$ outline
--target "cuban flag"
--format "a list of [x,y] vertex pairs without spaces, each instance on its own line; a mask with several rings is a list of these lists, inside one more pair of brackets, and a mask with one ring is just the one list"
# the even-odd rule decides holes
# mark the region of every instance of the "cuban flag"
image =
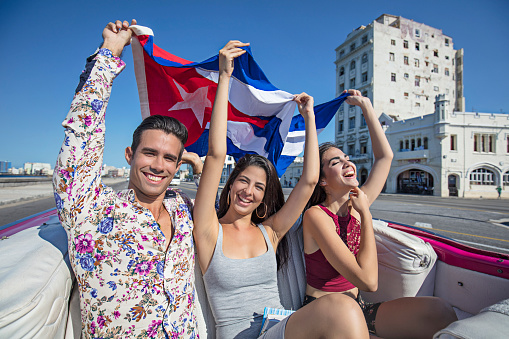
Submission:
[[[168,53],[153,43],[153,31],[145,26],[130,26],[135,34],[132,40],[132,47],[135,72],[140,100],[142,119],[152,115],[163,115],[175,117],[187,127],[189,136],[185,146],[187,151],[194,152],[201,156],[206,155],[208,150],[208,134],[211,114],[217,87],[219,62],[217,55],[202,62],[192,62]],[[234,71],[230,83],[227,131],[227,153],[237,160],[247,153],[255,153],[266,157],[274,164],[279,176],[283,175],[286,169],[303,150],[305,131],[304,121],[301,114],[294,116],[296,105],[291,94],[281,90],[272,85],[255,61],[248,46],[247,52],[235,59]],[[324,129],[347,96],[343,95],[330,102],[314,107],[318,132]]]

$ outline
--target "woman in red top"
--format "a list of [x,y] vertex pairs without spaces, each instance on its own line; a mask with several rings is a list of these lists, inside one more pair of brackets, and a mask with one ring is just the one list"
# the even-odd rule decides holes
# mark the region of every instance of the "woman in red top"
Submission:
[[378,267],[376,247],[371,215],[369,207],[381,192],[389,172],[393,154],[369,99],[361,96],[358,90],[349,90],[350,95],[346,102],[361,108],[370,133],[375,160],[368,178],[361,190],[356,177],[356,167],[343,152],[333,144],[327,143],[320,146],[320,178],[303,218],[304,249],[307,273],[307,284],[305,305],[320,297],[331,294],[345,294],[355,299],[363,311],[370,334],[385,338],[430,338],[439,330],[457,319],[451,307],[439,298],[431,297],[402,298],[377,304],[365,303],[360,297],[359,290],[374,292],[378,285]]

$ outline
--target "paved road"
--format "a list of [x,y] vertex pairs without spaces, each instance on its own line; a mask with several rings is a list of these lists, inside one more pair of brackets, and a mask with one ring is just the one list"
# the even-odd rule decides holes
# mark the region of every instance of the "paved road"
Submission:
[[[410,225],[431,228],[435,232],[460,241],[472,246],[487,250],[509,254],[509,201],[505,200],[446,198],[427,196],[405,195],[386,195],[382,194],[372,206],[371,210],[374,218]],[[53,197],[0,206],[0,226],[7,224],[54,207],[54,201]],[[196,196],[196,188],[193,182],[184,182],[178,187],[192,198]],[[127,188],[127,182],[123,181],[112,185],[117,190]],[[286,196],[290,193],[290,189],[285,189]]]

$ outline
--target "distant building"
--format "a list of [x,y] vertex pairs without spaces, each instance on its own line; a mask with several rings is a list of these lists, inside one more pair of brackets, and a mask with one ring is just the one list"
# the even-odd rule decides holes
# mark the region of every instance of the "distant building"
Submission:
[[24,163],[24,174],[29,175],[51,175],[53,174],[53,170],[51,169],[51,165],[48,163],[36,163],[26,162],[28,163]]
[[484,197],[497,198],[497,186],[503,187],[502,196],[507,196],[509,187],[509,114],[467,112],[457,112],[452,109],[452,104],[445,95],[436,95],[434,113],[397,122],[384,113],[379,119],[386,129],[386,135],[395,154],[387,182],[386,193],[405,193],[432,194],[440,196],[454,196],[475,198]]
[[287,169],[283,175],[280,179],[281,185],[284,187],[295,187],[295,186],[299,180],[302,174],[303,168],[303,157],[296,157],[293,162],[289,165]]
[[221,176],[220,182],[221,184],[225,184],[229,176],[235,167],[235,161],[233,157],[228,155],[225,160],[224,167],[223,165],[223,170]]
[[11,168],[11,162],[7,161],[0,161],[0,173],[8,173]]
[[[464,111],[463,82],[463,50],[454,50],[452,38],[442,33],[442,30],[398,16],[383,14],[368,25],[360,27],[351,32],[340,46],[336,48],[336,95],[341,94],[346,89],[357,89],[365,96],[370,98],[377,113],[384,114],[397,120],[407,119],[427,114],[434,111],[433,100],[438,93],[445,93],[450,97],[451,111]],[[344,103],[336,115],[336,131],[335,136],[336,144],[358,164],[359,180],[361,184],[365,181],[373,163],[371,144],[367,127],[361,111],[358,107],[350,106]]]

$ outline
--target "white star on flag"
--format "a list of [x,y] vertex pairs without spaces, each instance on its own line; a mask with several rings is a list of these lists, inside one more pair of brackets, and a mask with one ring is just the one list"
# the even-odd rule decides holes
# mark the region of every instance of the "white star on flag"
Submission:
[[168,111],[180,110],[188,108],[192,110],[197,119],[200,124],[200,127],[203,127],[204,113],[205,109],[212,106],[211,102],[207,96],[208,91],[208,87],[202,87],[198,88],[195,92],[189,93],[184,90],[175,80],[173,80],[183,100],[183,101],[177,103],[171,107]]

